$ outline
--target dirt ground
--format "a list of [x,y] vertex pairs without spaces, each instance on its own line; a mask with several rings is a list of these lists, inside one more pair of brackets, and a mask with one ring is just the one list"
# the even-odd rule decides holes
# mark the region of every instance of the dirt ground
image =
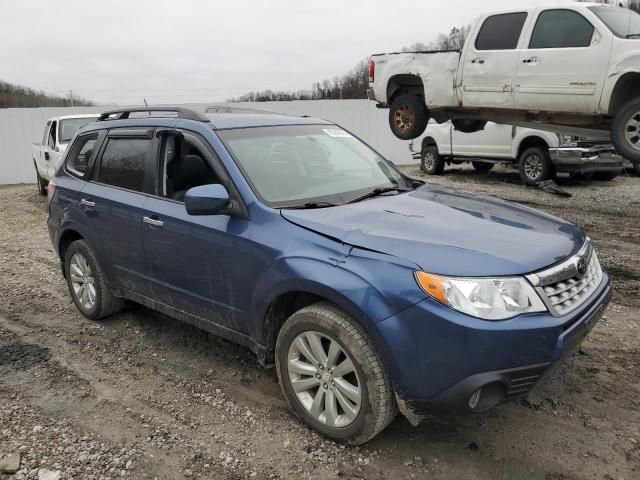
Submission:
[[482,415],[428,420],[415,429],[400,415],[389,428],[363,448],[344,447],[327,440],[298,423],[288,411],[273,370],[263,369],[249,351],[141,307],[134,307],[101,323],[88,321],[73,307],[46,230],[46,204],[33,185],[0,187],[0,457],[19,453],[22,465],[15,479],[57,478],[96,479],[116,478],[297,479],[365,478],[370,479],[639,479],[640,473],[640,331],[637,310],[640,305],[640,178],[625,175],[610,182],[561,182],[574,197],[563,198],[519,185],[516,173],[500,168],[482,175],[466,167],[449,168],[445,177],[426,179],[515,201],[581,223],[595,242],[604,265],[612,275],[615,292],[612,305],[575,356],[527,400],[508,404]]

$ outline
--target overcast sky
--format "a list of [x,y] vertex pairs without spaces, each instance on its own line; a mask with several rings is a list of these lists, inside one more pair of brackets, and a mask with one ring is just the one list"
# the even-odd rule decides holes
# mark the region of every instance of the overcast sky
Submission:
[[274,89],[309,89],[313,82],[344,74],[360,60],[375,52],[393,51],[416,42],[428,42],[452,27],[467,24],[483,12],[512,7],[554,3],[558,0],[414,0],[392,1],[329,0],[319,1],[289,0],[112,0],[106,1],[78,0],[3,0],[0,11],[0,79],[61,95],[71,90],[76,94],[101,103],[141,103],[144,97],[151,103],[220,101],[253,90]]

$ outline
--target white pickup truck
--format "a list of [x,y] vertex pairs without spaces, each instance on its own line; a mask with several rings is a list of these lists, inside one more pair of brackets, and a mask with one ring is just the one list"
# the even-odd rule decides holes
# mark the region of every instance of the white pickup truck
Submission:
[[611,180],[624,170],[624,160],[618,155],[610,144],[583,140],[577,137],[545,131],[488,122],[483,130],[473,133],[463,133],[455,130],[450,121],[440,125],[431,120],[423,136],[410,142],[409,146],[414,158],[420,161],[421,169],[426,173],[432,175],[441,175],[444,171],[445,164],[471,162],[477,171],[489,171],[496,163],[509,164],[518,168],[523,183],[530,185],[553,178],[558,173],[565,173],[582,176],[590,175],[599,180]]
[[41,195],[45,195],[48,182],[55,174],[61,158],[69,143],[79,128],[86,124],[91,123],[97,119],[99,115],[89,114],[84,115],[73,115],[55,117],[48,120],[45,127],[41,143],[34,143],[32,149],[32,156],[36,173],[38,188]]
[[405,140],[416,138],[423,133],[430,117],[440,123],[451,120],[457,129],[466,133],[482,130],[487,121],[587,136],[611,141],[622,156],[634,162],[640,162],[640,15],[624,8],[593,3],[573,3],[568,5],[513,9],[508,11],[484,15],[475,23],[462,51],[373,54],[369,67],[370,87],[367,95],[382,108],[390,108],[389,122],[394,135]]

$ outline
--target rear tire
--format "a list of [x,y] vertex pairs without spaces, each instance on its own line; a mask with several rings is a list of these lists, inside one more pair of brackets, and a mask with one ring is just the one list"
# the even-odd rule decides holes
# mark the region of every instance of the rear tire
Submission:
[[534,185],[541,181],[552,179],[556,175],[547,149],[540,147],[527,148],[520,156],[519,161],[519,171],[522,182],[528,185]]
[[47,182],[41,177],[37,168],[36,166],[37,187],[39,193],[42,197],[43,196],[47,195],[47,189],[46,189],[48,182]]
[[332,439],[352,445],[363,444],[378,434],[394,419],[398,410],[390,382],[371,340],[361,326],[345,313],[330,303],[321,302],[302,309],[292,315],[285,323],[279,333],[276,345],[276,364],[278,379],[290,407],[299,419],[313,429]]
[[633,162],[640,162],[640,97],[627,102],[614,117],[611,127],[611,137],[614,147],[621,156]]
[[402,140],[411,140],[420,136],[425,130],[427,126],[429,118],[428,112],[423,98],[413,95],[401,95],[392,102],[389,113],[389,121],[390,127],[395,136]]
[[425,146],[421,153],[421,165],[420,167],[423,172],[429,175],[443,175],[445,163],[444,158],[439,153],[437,146],[433,145]]
[[82,314],[93,320],[99,320],[109,316],[121,310],[123,306],[123,300],[113,295],[104,274],[97,261],[93,252],[85,240],[77,240],[68,247],[65,256],[65,275],[70,293],[75,304]]
[[479,172],[487,172],[493,169],[494,165],[493,163],[476,161],[471,162],[475,170]]

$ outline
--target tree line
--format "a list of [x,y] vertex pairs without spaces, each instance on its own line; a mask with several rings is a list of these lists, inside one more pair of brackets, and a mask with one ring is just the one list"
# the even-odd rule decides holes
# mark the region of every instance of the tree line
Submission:
[[53,96],[42,91],[37,91],[23,86],[11,84],[0,80],[0,108],[20,108],[43,107],[63,107],[76,106],[92,106],[93,103],[83,98],[73,97],[73,101],[70,97]]
[[[359,62],[351,71],[342,76],[315,82],[310,89],[294,91],[277,91],[271,90],[253,91],[239,97],[228,100],[232,102],[255,102],[278,101],[305,100],[336,99],[366,99],[366,91],[368,87],[368,70],[369,62],[367,58]],[[442,51],[461,50],[470,30],[471,26],[453,27],[448,34],[441,33],[430,43],[416,43],[402,49],[403,52],[412,51]]]

